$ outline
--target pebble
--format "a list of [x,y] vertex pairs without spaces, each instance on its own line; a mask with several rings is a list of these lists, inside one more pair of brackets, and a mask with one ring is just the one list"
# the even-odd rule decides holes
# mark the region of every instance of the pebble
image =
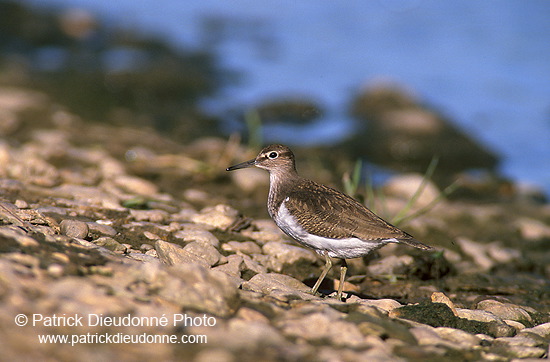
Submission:
[[393,176],[383,187],[384,192],[390,195],[399,197],[408,200],[412,199],[415,194],[424,182],[424,186],[422,192],[418,195],[414,206],[417,207],[424,207],[428,205],[440,195],[440,191],[434,183],[428,180],[428,181],[424,179],[423,175],[417,174],[403,174],[401,175]]
[[323,313],[313,313],[297,318],[289,318],[276,322],[277,326],[287,338],[291,338],[295,339],[308,341],[315,344],[320,343],[327,343],[342,348],[346,347],[355,349],[367,347],[363,334],[356,325],[333,318]]
[[488,299],[481,301],[477,304],[477,308],[483,310],[490,312],[502,319],[513,320],[522,323],[527,322],[529,325],[532,321],[532,318],[526,310],[518,306],[514,305],[510,303],[504,303],[497,301]]
[[443,327],[435,328],[435,332],[443,339],[452,343],[456,345],[456,347],[460,349],[467,350],[472,349],[480,345],[481,340],[480,338],[459,329]]
[[214,270],[220,271],[234,277],[241,278],[241,272],[245,269],[245,265],[242,256],[234,254],[235,255],[229,255],[226,259],[227,263],[216,266]]
[[226,318],[234,314],[240,304],[240,300],[237,290],[238,285],[234,284],[234,280],[224,273],[209,270],[201,265],[193,263],[175,265],[169,269],[169,274],[165,275],[165,279],[161,290],[158,292],[159,296],[170,302],[174,303],[184,310],[192,310],[211,314],[219,317]]
[[150,197],[158,193],[158,187],[151,182],[138,177],[123,174],[115,177],[114,182],[116,186],[129,193],[133,194],[144,195]]
[[183,230],[178,231],[172,235],[176,238],[180,239],[185,242],[189,242],[194,241],[201,242],[212,245],[214,247],[219,247],[220,242],[212,233],[204,229],[199,226],[194,226],[186,225]]
[[520,334],[526,334],[530,333],[535,334],[543,338],[549,339],[550,341],[550,323],[546,323],[530,328],[523,329]]
[[[344,301],[310,295],[311,288],[300,281],[317,279],[324,263],[321,257],[289,240],[269,218],[239,223],[259,216],[253,208],[242,210],[247,218],[226,203],[227,189],[218,184],[245,174],[224,172],[225,164],[213,153],[209,159],[176,156],[191,146],[175,144],[149,132],[143,138],[106,125],[89,126],[72,114],[62,129],[41,130],[41,123],[26,123],[30,115],[13,114],[23,128],[33,130],[24,137],[15,132],[9,142],[0,142],[0,190],[2,195],[0,217],[0,324],[13,325],[14,315],[38,313],[45,315],[166,316],[170,319],[179,314],[216,317],[215,327],[154,326],[101,327],[102,333],[145,334],[204,334],[209,342],[184,349],[188,360],[323,360],[327,361],[384,360],[507,360],[548,357],[550,323],[535,324],[547,321],[547,311],[539,299],[546,281],[524,269],[550,272],[543,243],[549,229],[544,221],[550,214],[549,206],[522,204],[518,209],[510,198],[505,205],[444,201],[443,207],[410,222],[412,232],[434,236],[432,245],[444,244],[453,250],[444,253],[457,272],[422,281],[401,279],[396,283],[380,278],[369,279],[369,291],[381,299],[366,300],[360,288]],[[47,346],[36,343],[36,334],[77,335],[96,333],[87,326],[33,327],[32,333],[25,327],[0,330],[0,339],[6,342],[1,355],[7,360],[36,360],[74,355],[110,359],[170,360],[184,351],[171,344],[142,345],[112,344],[98,350],[93,344]],[[362,260],[350,263],[350,276],[405,274],[423,261],[390,246],[379,251],[381,257],[366,266]],[[415,191],[421,178],[406,176],[391,180],[399,184],[386,199],[389,211],[404,204],[403,197]],[[174,170],[187,180],[175,195],[195,198],[193,206],[168,194],[158,194],[160,186],[130,173],[134,171],[163,179],[162,187],[170,190]],[[135,139],[146,140],[150,155],[122,163],[118,155],[135,148]],[[254,170],[263,180],[237,180],[243,189],[253,190],[267,186],[268,174],[261,170]],[[123,200],[150,200],[146,211],[122,207]],[[180,168],[164,161],[187,160],[208,170],[198,174],[194,167]],[[109,145],[108,135],[116,139],[117,156],[112,155],[108,147],[96,148],[95,143]],[[439,191],[435,188],[421,197],[419,205],[426,203]],[[214,139],[219,151],[229,148],[225,139]],[[516,304],[495,298],[490,295],[512,295]],[[457,245],[447,242],[448,235],[457,235]],[[45,123],[51,118],[48,110],[41,111]],[[247,207],[257,204],[247,195]],[[501,275],[511,279],[509,284],[501,282]],[[196,204],[205,207],[197,213]],[[151,145],[162,145],[162,152]]]
[[209,244],[199,242],[191,242],[184,247],[183,250],[193,254],[201,258],[205,261],[211,266],[215,265],[221,260],[223,256],[218,252],[218,250]]
[[130,215],[134,220],[139,221],[148,221],[154,223],[163,223],[170,218],[168,212],[161,210],[142,210],[130,209]]
[[465,254],[472,258],[476,264],[484,270],[488,270],[494,266],[497,263],[487,255],[487,246],[473,241],[464,237],[460,237],[455,240],[460,247],[464,254]]
[[431,301],[434,303],[443,303],[447,305],[451,310],[455,316],[458,316],[458,313],[454,304],[444,293],[438,292],[434,292],[431,296]]
[[155,250],[157,251],[158,257],[161,261],[165,263],[170,265],[189,264],[197,264],[207,268],[211,266],[209,263],[199,256],[188,251],[189,250],[184,250],[181,246],[168,242],[167,242],[158,239],[155,243]]
[[242,253],[250,255],[255,254],[261,254],[262,250],[259,245],[254,242],[250,241],[238,242],[240,241],[230,241],[222,244],[222,250],[229,252],[238,253]]
[[193,222],[206,225],[211,228],[215,228],[219,229],[224,230],[228,229],[236,220],[238,215],[238,211],[234,209],[227,205],[220,204],[214,207],[207,207],[200,211],[200,213],[196,214],[191,218]]
[[248,281],[243,283],[242,286],[243,290],[249,290],[272,296],[277,299],[287,301],[290,299],[303,299],[308,300],[317,298],[311,294],[310,295],[311,288],[297,280],[287,275],[275,273],[262,273],[254,276]]
[[378,276],[383,275],[405,275],[413,264],[414,260],[412,256],[408,255],[404,255],[400,256],[391,255],[370,263],[367,267],[367,271],[368,275]]
[[362,299],[358,302],[363,306],[375,307],[378,309],[383,311],[387,313],[396,308],[398,308],[402,306],[398,301],[391,299],[382,299],[374,300]]
[[127,247],[118,242],[114,239],[110,237],[101,237],[99,238],[94,240],[93,243],[99,246],[102,246],[109,250],[116,252],[125,252],[127,249]]
[[47,268],[47,272],[51,277],[58,278],[62,277],[64,274],[64,268],[62,265],[53,263],[55,264],[50,264]]
[[117,235],[117,231],[112,227],[111,226],[104,223],[94,222],[87,222],[88,227],[89,229],[89,233],[92,235],[101,235],[106,236],[113,237]]
[[68,236],[68,237],[85,239],[88,235],[89,229],[88,225],[84,222],[76,220],[70,220],[66,219],[61,221],[60,226],[60,232],[64,235]]
[[276,272],[281,273],[299,276],[307,275],[317,270],[315,265],[319,258],[312,252],[301,247],[279,242],[273,241],[262,246],[262,252],[268,256],[268,268]]

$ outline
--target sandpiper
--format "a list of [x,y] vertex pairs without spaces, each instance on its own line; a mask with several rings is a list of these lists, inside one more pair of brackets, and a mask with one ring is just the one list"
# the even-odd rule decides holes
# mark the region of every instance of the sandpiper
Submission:
[[267,205],[269,214],[281,230],[302,245],[313,249],[325,257],[326,265],[311,291],[315,295],[320,285],[332,266],[331,256],[342,260],[337,298],[341,299],[345,276],[347,269],[346,259],[362,257],[389,243],[402,243],[419,249],[430,250],[429,246],[423,244],[410,235],[380,218],[362,204],[350,197],[336,190],[301,177],[296,172],[294,154],[286,145],[274,144],[263,148],[256,158],[227,168],[228,171],[254,166],[268,170],[270,175],[270,186]]

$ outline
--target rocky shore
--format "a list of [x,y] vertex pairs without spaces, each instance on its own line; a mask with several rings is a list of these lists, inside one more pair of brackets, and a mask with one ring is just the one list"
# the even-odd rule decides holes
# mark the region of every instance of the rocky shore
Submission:
[[[1,116],[0,141],[0,343],[3,360],[120,360],[183,360],[202,361],[303,360],[344,361],[369,360],[504,360],[548,358],[550,334],[550,205],[536,202],[519,194],[499,201],[441,200],[432,211],[413,219],[402,227],[438,250],[433,254],[389,245],[367,259],[350,260],[345,302],[333,299],[337,269],[322,287],[323,298],[307,293],[323,267],[322,259],[284,237],[264,211],[268,176],[257,169],[227,175],[223,169],[233,162],[247,159],[258,150],[248,150],[233,139],[201,138],[183,146],[146,128],[127,128],[88,123],[49,101],[44,95],[23,89],[1,88],[0,93]],[[384,188],[384,212],[393,216],[405,204],[420,176],[412,174],[394,177]],[[430,184],[417,203],[428,204],[439,192],[437,186]],[[68,340],[40,340],[67,336]]]

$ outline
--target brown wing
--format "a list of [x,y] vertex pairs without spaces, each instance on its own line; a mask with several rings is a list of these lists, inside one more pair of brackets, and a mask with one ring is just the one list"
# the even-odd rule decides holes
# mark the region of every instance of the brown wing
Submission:
[[402,242],[418,248],[429,249],[429,247],[417,241],[410,235],[380,218],[364,206],[352,198],[331,188],[311,182],[307,182],[297,187],[295,191],[289,194],[285,204],[290,213],[297,217],[299,223],[304,226],[308,232],[325,237],[336,238],[345,238],[354,237],[364,240],[372,240],[394,238]]

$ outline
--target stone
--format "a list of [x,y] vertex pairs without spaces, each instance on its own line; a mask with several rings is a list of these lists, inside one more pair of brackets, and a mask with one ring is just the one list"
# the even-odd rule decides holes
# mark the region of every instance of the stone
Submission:
[[164,223],[168,220],[169,216],[168,212],[161,210],[142,210],[130,209],[130,215],[134,220],[139,221],[147,221],[155,223]]
[[234,314],[238,308],[240,304],[237,288],[230,277],[223,273],[210,270],[198,264],[177,264],[169,269],[158,295],[168,301],[176,304],[185,310],[192,310],[207,313],[221,317],[226,318]]
[[211,245],[214,247],[219,247],[220,242],[212,233],[202,228],[196,226],[192,226],[186,225],[183,230],[177,231],[173,236],[176,238],[180,239],[185,242],[189,242],[194,241],[206,243]]
[[454,304],[444,293],[438,292],[434,292],[431,296],[431,301],[434,303],[443,303],[447,305],[452,311],[455,316],[458,316],[458,313]]
[[398,308],[402,306],[400,303],[395,300],[391,299],[383,299],[373,300],[361,299],[359,302],[361,306],[374,307],[386,313],[387,313],[396,308]]
[[495,322],[503,325],[504,321],[492,313],[487,311],[481,310],[474,310],[458,308],[456,309],[458,317],[470,320],[485,322]]
[[151,182],[138,177],[123,174],[115,177],[114,182],[116,186],[127,192],[131,194],[135,194],[142,195],[149,197],[158,193],[158,187]]
[[315,266],[318,260],[317,256],[312,252],[303,248],[285,243],[273,241],[265,244],[262,248],[263,253],[269,256],[268,263],[268,269],[272,270],[278,273],[287,274],[298,277],[302,277],[314,272],[318,269]]
[[510,303],[504,303],[494,300],[489,299],[481,301],[477,304],[477,308],[483,310],[490,312],[502,319],[507,319],[516,321],[524,324],[526,323],[530,325],[532,322],[532,318],[526,310],[518,306],[514,305]]
[[241,242],[237,241],[228,241],[222,245],[222,250],[229,252],[238,253],[242,253],[250,255],[255,254],[261,254],[262,250],[259,245],[254,242],[250,241],[245,241]]
[[242,256],[238,255],[229,255],[226,259],[227,263],[216,266],[214,269],[215,270],[223,272],[231,276],[241,278],[241,272],[244,270],[245,266]]
[[103,223],[95,222],[87,222],[88,227],[90,235],[99,235],[113,237],[117,235],[117,231],[111,226],[107,224]]
[[128,249],[126,247],[112,238],[110,237],[101,237],[93,241],[93,243],[99,246],[102,246],[109,250],[116,252],[124,252]]
[[371,307],[369,308],[359,308],[355,311],[351,311],[345,318],[346,321],[356,324],[363,335],[368,336],[377,336],[381,338],[387,339],[391,338],[397,340],[403,341],[407,344],[416,344],[416,340],[407,327],[399,322],[386,317],[388,316],[375,307]]
[[155,241],[155,249],[157,252],[159,259],[163,262],[170,265],[193,264],[197,264],[203,267],[207,268],[211,267],[209,263],[201,257],[195,254],[183,249],[181,246],[171,243],[160,240]]
[[126,256],[131,259],[143,262],[152,263],[160,263],[160,262],[159,258],[148,254],[139,253],[135,252],[131,252],[126,255]]
[[71,237],[85,239],[88,235],[89,229],[88,225],[84,222],[76,220],[70,220],[66,219],[61,221],[60,226],[60,232],[64,235]]
[[196,214],[191,218],[193,222],[206,225],[212,228],[217,228],[223,230],[228,229],[236,220],[238,215],[238,211],[234,209],[227,205],[220,204],[216,206],[204,208],[199,214]]
[[367,271],[368,275],[378,276],[383,275],[405,275],[413,264],[414,260],[412,256],[408,255],[403,255],[399,256],[393,255],[388,256],[370,263],[367,267]]
[[464,237],[460,237],[455,240],[461,248],[464,253],[472,258],[476,264],[484,270],[488,270],[493,267],[496,263],[486,254],[487,246],[473,241]]
[[521,234],[523,239],[532,240],[538,240],[544,238],[550,238],[550,227],[545,223],[538,220],[525,217],[521,217],[516,220],[516,224]]
[[221,260],[222,256],[217,249],[212,246],[212,245],[195,241],[196,242],[191,242],[184,247],[183,250],[193,254],[201,258],[207,262],[211,266],[215,265]]
[[243,283],[242,288],[244,290],[249,290],[272,296],[277,299],[287,301],[291,299],[303,299],[308,300],[317,298],[310,294],[311,288],[297,280],[287,275],[274,273],[262,273],[254,276],[248,281]]
[[287,319],[277,322],[277,327],[281,330],[283,334],[289,338],[308,341],[315,344],[324,343],[327,341],[332,345],[339,347],[354,348],[363,348],[367,346],[363,336],[358,327],[352,323],[348,323],[341,320],[335,319],[323,313],[312,313],[299,318]]
[[443,339],[452,343],[459,349],[468,350],[472,349],[480,345],[481,340],[480,338],[459,329],[444,327],[435,328],[435,332]]
[[414,173],[410,173],[408,174],[402,174],[392,177],[383,187],[383,191],[388,194],[394,196],[407,200],[411,200],[415,195],[423,184],[422,192],[416,196],[416,200],[412,207],[418,208],[425,207],[438,198],[441,192],[435,184],[429,180],[425,180],[423,175]]
[[550,323],[544,323],[531,328],[527,328],[522,330],[520,334],[535,334],[543,338],[550,339]]

